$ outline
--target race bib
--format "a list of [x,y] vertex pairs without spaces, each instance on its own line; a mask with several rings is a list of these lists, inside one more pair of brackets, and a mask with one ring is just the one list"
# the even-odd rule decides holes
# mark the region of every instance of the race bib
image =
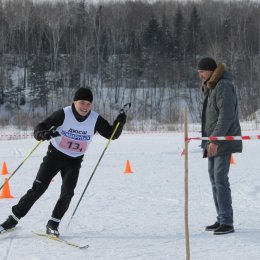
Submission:
[[63,136],[59,145],[62,148],[66,150],[77,152],[84,153],[87,149],[87,142],[85,141],[75,140],[68,138],[64,136]]

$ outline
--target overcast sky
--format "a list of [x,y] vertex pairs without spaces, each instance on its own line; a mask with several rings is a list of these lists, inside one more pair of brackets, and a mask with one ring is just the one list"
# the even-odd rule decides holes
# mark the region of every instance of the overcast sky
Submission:
[[[85,0],[86,3],[91,4],[103,3],[112,2],[122,2],[129,1],[136,2],[134,1],[139,1],[141,0]],[[140,1],[148,2],[152,3],[157,2],[167,2],[171,1],[180,2],[199,2],[203,0],[142,0]],[[260,3],[260,0],[209,0],[207,1],[230,2],[256,2]],[[31,0],[35,3],[46,2],[64,2],[73,1],[78,2],[82,0]],[[3,1],[7,1],[9,0],[5,0]]]
[[[193,2],[197,2],[202,0],[144,0],[142,1],[149,2],[155,2],[159,1],[164,2],[164,1],[169,2],[169,1],[182,2],[186,2],[188,1]],[[86,3],[90,3],[109,2],[123,2],[127,0],[85,0]],[[260,4],[260,0],[208,0],[211,1],[215,1],[232,2],[238,2],[242,1],[247,2],[249,1],[254,2],[259,2]],[[32,1],[37,2],[50,1],[48,2],[58,1],[62,2],[73,1],[71,0],[34,0]],[[130,1],[134,2],[135,0],[128,0],[126,1]],[[76,1],[80,1],[78,0],[73,0]],[[140,1],[141,0],[136,0],[138,1]]]

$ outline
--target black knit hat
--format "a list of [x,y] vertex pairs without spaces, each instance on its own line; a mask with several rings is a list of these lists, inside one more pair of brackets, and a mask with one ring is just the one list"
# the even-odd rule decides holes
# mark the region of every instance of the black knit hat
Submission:
[[210,57],[206,57],[206,58],[201,59],[198,64],[198,70],[214,71],[217,67],[217,65],[214,59]]
[[80,100],[84,100],[88,101],[92,103],[93,100],[93,96],[92,92],[90,88],[79,88],[76,92],[74,96],[74,101]]

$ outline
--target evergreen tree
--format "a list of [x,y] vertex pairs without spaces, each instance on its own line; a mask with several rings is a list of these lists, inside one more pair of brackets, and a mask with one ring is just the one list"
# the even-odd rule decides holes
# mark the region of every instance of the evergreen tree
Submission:
[[4,104],[4,93],[2,89],[0,91],[0,105]]
[[160,31],[161,37],[159,38],[161,53],[167,58],[168,58],[172,57],[173,53],[173,40],[172,33],[171,33],[169,25],[168,20],[165,14],[164,13],[162,20],[161,33]]
[[149,49],[153,52],[157,52],[155,51],[158,50],[158,46],[160,42],[161,33],[160,26],[155,16],[153,14],[144,32],[144,46]]
[[223,31],[222,29],[223,35],[223,40],[229,40],[231,36],[231,19],[229,16],[225,18],[223,24]]
[[201,41],[202,39],[202,35],[200,23],[200,19],[196,6],[194,5],[191,13],[187,28],[187,42],[188,46],[187,50],[188,54],[194,57],[193,62],[196,62],[196,56],[198,53],[200,46]]
[[76,89],[80,88],[80,69],[78,68],[74,68],[70,73],[70,82],[69,86],[72,88]]
[[48,113],[48,101],[49,87],[47,83],[46,74],[45,76],[46,71],[45,66],[45,61],[44,57],[38,56],[37,56],[34,60],[30,69],[29,80],[28,84],[30,88],[30,90],[29,94],[31,98],[31,101],[33,109],[38,106],[41,106],[45,108],[46,114]]
[[173,50],[174,56],[178,61],[182,59],[183,57],[184,52],[185,48],[185,39],[184,41],[185,35],[185,23],[181,8],[182,7],[178,6],[175,16],[174,22],[173,43]]
[[100,45],[101,52],[102,56],[102,61],[106,63],[107,61],[108,63],[109,51],[109,43],[112,41],[109,41],[109,34],[108,34],[106,29],[105,28],[102,32],[101,36]]

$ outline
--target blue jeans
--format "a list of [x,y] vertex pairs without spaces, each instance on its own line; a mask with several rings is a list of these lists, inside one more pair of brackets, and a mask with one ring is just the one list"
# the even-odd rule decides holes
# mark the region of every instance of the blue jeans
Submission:
[[213,157],[208,157],[208,167],[209,175],[212,186],[213,196],[216,209],[217,213],[217,222],[221,224],[233,225],[233,212],[232,203],[231,192],[228,175],[230,164],[231,153],[227,153],[227,154],[219,156]]

